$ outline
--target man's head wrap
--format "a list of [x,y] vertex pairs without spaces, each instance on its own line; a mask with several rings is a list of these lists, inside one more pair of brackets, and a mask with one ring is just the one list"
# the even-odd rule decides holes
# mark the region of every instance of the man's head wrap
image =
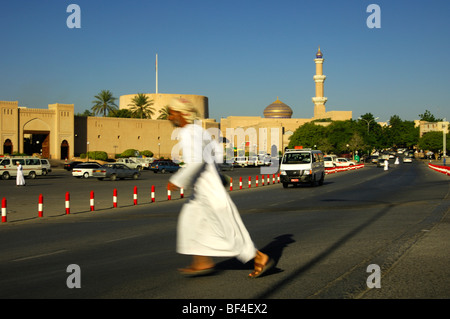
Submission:
[[169,106],[170,109],[180,112],[188,123],[194,123],[194,121],[198,119],[198,111],[190,101],[184,98],[176,98],[171,101],[171,102]]

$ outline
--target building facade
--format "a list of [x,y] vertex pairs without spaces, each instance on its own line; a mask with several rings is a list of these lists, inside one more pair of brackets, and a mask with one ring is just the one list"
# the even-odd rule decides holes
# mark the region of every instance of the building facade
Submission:
[[39,154],[43,157],[61,159],[73,157],[75,149],[74,144],[74,106],[65,104],[52,104],[48,105],[48,109],[43,109],[20,107],[17,101],[0,101],[0,136],[3,147],[1,152],[3,155],[16,153]]

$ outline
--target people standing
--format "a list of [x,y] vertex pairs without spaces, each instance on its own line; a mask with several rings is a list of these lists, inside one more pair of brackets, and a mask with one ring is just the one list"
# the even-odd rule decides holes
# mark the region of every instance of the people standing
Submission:
[[25,186],[25,180],[23,172],[23,170],[22,166],[19,161],[16,162],[17,168],[16,185],[19,186]]
[[211,140],[211,136],[199,125],[194,123],[197,116],[197,111],[190,101],[181,98],[173,100],[169,107],[169,119],[175,127],[180,128],[179,137],[185,166],[169,179],[168,190],[192,187],[193,194],[188,203],[183,206],[180,213],[177,229],[177,253],[192,256],[192,262],[187,268],[179,269],[181,274],[192,276],[208,274],[214,271],[215,264],[212,257],[235,257],[244,263],[254,259],[254,270],[248,277],[257,278],[274,266],[274,261],[267,255],[257,250],[249,234],[242,221],[237,208],[231,199],[224,186],[218,170],[214,154],[215,144]]
[[387,171],[389,167],[389,163],[388,159],[385,159],[384,164],[384,171]]

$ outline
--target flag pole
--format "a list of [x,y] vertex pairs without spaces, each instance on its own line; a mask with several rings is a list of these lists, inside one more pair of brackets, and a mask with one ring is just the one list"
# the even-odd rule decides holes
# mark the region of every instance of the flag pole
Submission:
[[155,65],[156,77],[156,86],[155,93],[158,94],[158,56],[156,53],[156,61]]

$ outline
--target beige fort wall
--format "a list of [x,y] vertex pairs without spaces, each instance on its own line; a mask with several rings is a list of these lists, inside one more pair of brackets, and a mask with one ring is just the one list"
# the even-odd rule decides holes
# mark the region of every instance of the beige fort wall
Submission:
[[[76,157],[88,151],[103,151],[107,153],[109,158],[114,158],[115,154],[119,154],[128,149],[135,149],[139,151],[149,150],[154,153],[155,158],[163,157],[169,159],[173,148],[178,142],[174,133],[175,128],[170,121],[166,120],[135,119],[123,118],[97,117],[75,117],[75,144],[77,151]],[[202,125],[205,129],[212,128],[218,129],[219,124],[212,120],[202,120]]]
[[[155,93],[151,94],[144,94],[151,100],[153,100],[153,104],[151,107],[155,109],[152,119],[157,119],[160,114],[159,111],[169,105],[171,101],[175,98],[183,98],[187,99],[193,103],[198,110],[200,118],[204,119],[209,117],[209,112],[208,99],[206,96],[187,94],[170,94]],[[131,108],[132,100],[137,94],[121,95],[119,101],[119,109],[127,109]]]

